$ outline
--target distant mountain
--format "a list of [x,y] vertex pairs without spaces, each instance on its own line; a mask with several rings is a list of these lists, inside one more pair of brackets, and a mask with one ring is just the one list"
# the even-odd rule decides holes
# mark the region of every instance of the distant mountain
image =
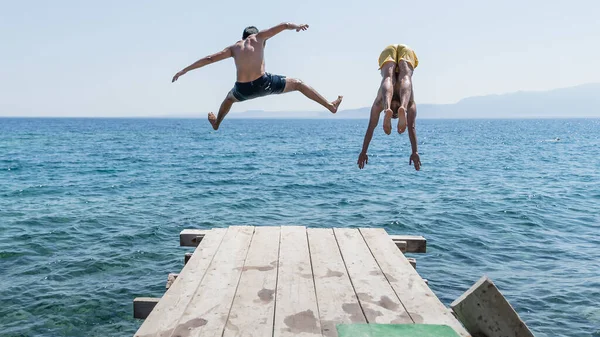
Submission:
[[[466,98],[454,104],[421,104],[417,101],[418,109],[418,118],[564,118],[587,117],[600,117],[600,82],[572,87],[556,89],[548,91],[522,91],[505,94],[480,96]],[[369,116],[370,107],[356,109],[342,110],[334,115],[326,111],[303,112],[282,112],[260,111],[249,111],[241,113],[232,113],[230,117],[237,118],[310,118],[363,119]]]

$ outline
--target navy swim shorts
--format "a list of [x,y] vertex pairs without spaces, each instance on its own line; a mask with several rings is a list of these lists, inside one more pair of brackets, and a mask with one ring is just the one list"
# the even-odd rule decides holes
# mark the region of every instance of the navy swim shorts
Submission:
[[275,75],[266,72],[262,77],[250,82],[236,82],[232,92],[233,96],[239,101],[243,101],[269,95],[282,93],[286,84],[286,80],[285,76]]

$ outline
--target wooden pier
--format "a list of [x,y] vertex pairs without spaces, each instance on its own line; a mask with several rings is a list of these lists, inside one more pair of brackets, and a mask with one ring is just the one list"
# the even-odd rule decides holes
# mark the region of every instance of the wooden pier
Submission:
[[148,316],[134,336],[225,336],[339,336],[335,325],[356,323],[381,324],[432,324],[449,326],[460,336],[470,336],[463,326],[440,301],[402,252],[424,252],[426,241],[421,237],[388,235],[383,229],[373,228],[307,228],[298,226],[266,227],[234,226],[209,230],[185,230],[180,234],[181,245],[197,247],[179,274],[170,276],[170,283],[166,292],[160,300],[138,299],[137,317]]

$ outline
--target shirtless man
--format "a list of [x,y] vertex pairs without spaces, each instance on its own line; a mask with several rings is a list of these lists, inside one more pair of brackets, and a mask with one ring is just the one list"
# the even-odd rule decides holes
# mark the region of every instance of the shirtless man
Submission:
[[230,57],[234,58],[237,71],[237,81],[222,103],[216,117],[212,112],[208,114],[208,120],[216,131],[234,103],[273,94],[287,93],[293,91],[299,91],[310,99],[320,104],[333,113],[336,113],[343,97],[339,95],[336,100],[329,102],[315,90],[300,80],[272,74],[265,72],[264,49],[266,41],[284,30],[294,30],[298,32],[307,30],[309,26],[305,24],[299,25],[288,23],[283,23],[266,30],[260,31],[255,27],[251,26],[244,29],[242,39],[234,44],[215,54],[202,58],[179,72],[173,77],[172,82],[177,81],[179,77],[194,69],[200,68],[209,64],[223,60]]
[[368,162],[367,150],[380,117],[381,112],[384,111],[384,117],[383,128],[385,133],[389,135],[392,129],[392,118],[398,118],[397,132],[401,134],[406,130],[407,126],[412,149],[412,153],[409,160],[409,165],[414,164],[416,171],[420,170],[421,164],[417,148],[417,140],[415,127],[416,109],[412,87],[412,76],[414,68],[418,66],[418,60],[414,51],[406,45],[399,44],[387,46],[379,56],[379,66],[381,71],[382,81],[375,100],[372,106],[368,128],[365,135],[362,149],[357,162],[359,168],[363,169]]

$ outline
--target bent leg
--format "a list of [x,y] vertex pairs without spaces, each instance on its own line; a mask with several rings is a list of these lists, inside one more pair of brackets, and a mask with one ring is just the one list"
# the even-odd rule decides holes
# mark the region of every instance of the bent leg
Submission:
[[339,96],[335,101],[329,102],[321,95],[314,89],[298,79],[291,78],[287,78],[285,86],[283,93],[295,91],[299,91],[303,94],[308,98],[320,104],[331,112],[336,113],[338,108],[341,103],[343,96]]
[[208,119],[212,126],[214,130],[218,130],[221,123],[230,110],[233,103],[238,102],[238,101],[233,95],[231,91],[230,91],[225,98],[222,103],[219,109],[218,114],[216,117],[211,111],[208,115]]
[[393,94],[394,82],[394,74],[396,63],[392,62],[388,62],[383,65],[381,69],[382,81],[380,85],[380,93],[383,99],[384,119],[383,128],[385,133],[389,135],[391,132],[391,120],[393,113],[391,109],[391,103]]
[[406,61],[402,60],[398,63],[399,71],[397,81],[398,91],[400,106],[398,109],[398,131],[401,135],[406,129],[407,123],[407,117],[406,115],[409,104],[412,100],[412,78],[413,70],[411,66]]

